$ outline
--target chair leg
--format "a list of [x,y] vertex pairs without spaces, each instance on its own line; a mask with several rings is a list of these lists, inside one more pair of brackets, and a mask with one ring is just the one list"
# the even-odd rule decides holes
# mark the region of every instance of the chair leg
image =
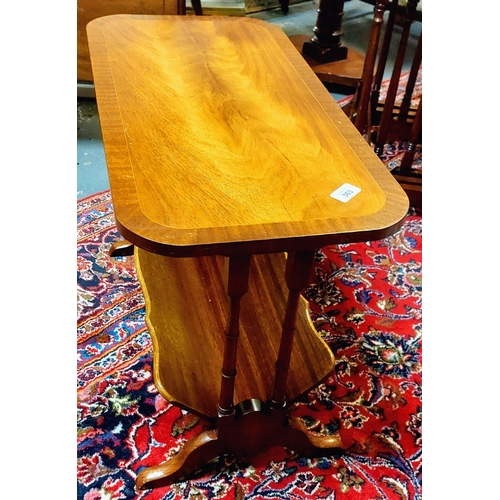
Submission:
[[367,120],[367,114],[369,107],[370,95],[372,88],[372,77],[375,66],[377,47],[379,43],[380,36],[383,23],[383,18],[386,6],[385,2],[377,0],[374,11],[374,17],[370,34],[370,39],[367,54],[364,62],[363,73],[363,80],[360,88],[357,92],[355,98],[355,116],[354,125],[362,135],[368,127]]
[[421,97],[417,111],[412,127],[411,135],[407,151],[404,154],[401,162],[400,169],[401,173],[408,173],[411,171],[411,167],[415,153],[415,150],[418,139],[421,134],[422,122],[422,99]]
[[398,120],[407,120],[410,109],[413,92],[421,63],[422,57],[422,32],[419,37],[418,43],[409,76],[405,93],[398,116]]

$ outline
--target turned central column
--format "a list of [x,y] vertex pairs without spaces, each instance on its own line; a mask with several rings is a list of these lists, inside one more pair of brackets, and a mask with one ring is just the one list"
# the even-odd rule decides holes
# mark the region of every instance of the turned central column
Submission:
[[343,9],[345,0],[320,0],[316,24],[313,29],[314,35],[311,39],[305,42],[302,49],[302,54],[308,56],[321,63],[326,63],[346,59],[347,57],[347,48],[341,45]]

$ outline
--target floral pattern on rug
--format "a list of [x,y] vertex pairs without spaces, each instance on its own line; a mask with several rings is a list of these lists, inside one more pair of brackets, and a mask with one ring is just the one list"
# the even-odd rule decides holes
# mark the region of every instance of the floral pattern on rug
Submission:
[[310,499],[420,500],[422,475],[421,302],[422,280],[421,249],[422,226],[420,217],[411,215],[406,218],[402,229],[389,238],[372,242],[325,247],[315,253],[315,280],[303,293],[310,303],[312,321],[336,356],[335,369],[325,381],[291,406],[291,415],[301,417],[310,431],[324,435],[339,432],[347,449],[344,455],[308,459],[282,449],[272,449],[261,455],[251,464],[241,463],[228,457],[218,458],[194,478],[167,487],[139,492],[135,490],[135,478],[142,469],[174,456],[187,440],[209,427],[209,422],[171,404],[159,394],[153,382],[151,342],[144,321],[144,301],[137,279],[132,257],[109,258],[109,246],[120,238],[115,226],[110,193],[104,192],[78,202],[77,461],[77,498],[82,500],[127,499],[169,500],[184,499]]

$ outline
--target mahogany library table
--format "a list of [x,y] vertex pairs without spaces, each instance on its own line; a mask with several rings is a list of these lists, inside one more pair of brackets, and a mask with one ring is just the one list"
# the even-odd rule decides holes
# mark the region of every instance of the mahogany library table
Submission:
[[269,23],[245,17],[112,15],[94,20],[87,26],[95,88],[117,226],[125,241],[111,248],[114,255],[133,251],[146,302],[146,320],[154,345],[154,381],[160,393],[169,401],[212,420],[213,426],[188,442],[176,457],[142,471],[135,481],[139,489],[158,487],[186,478],[215,457],[228,453],[246,459],[272,446],[282,446],[304,455],[330,454],[343,447],[339,435],[321,436],[310,434],[300,419],[288,415],[288,405],[322,381],[333,369],[335,357],[312,325],[302,291],[310,282],[315,250],[326,245],[383,238],[398,230],[408,209],[409,199],[333,99],[283,32]]

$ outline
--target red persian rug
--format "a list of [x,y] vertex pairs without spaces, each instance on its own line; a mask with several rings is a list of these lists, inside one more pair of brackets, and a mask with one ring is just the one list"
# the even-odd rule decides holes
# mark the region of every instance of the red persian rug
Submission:
[[422,409],[421,396],[421,247],[422,225],[420,216],[408,215],[400,232],[384,240],[322,248],[316,255],[316,280],[303,292],[311,305],[311,315],[318,330],[336,355],[336,365],[328,379],[292,406],[292,414],[301,417],[312,432],[327,434],[338,430],[349,450],[342,456],[307,459],[281,449],[272,449],[250,465],[225,456],[213,462],[207,471],[195,478],[159,489],[140,492],[135,491],[135,478],[142,468],[176,454],[187,440],[207,427],[209,422],[174,406],[160,396],[152,380],[152,345],[144,320],[144,301],[136,275],[132,257],[109,258],[109,246],[120,237],[115,226],[110,193],[104,192],[78,202],[78,363],[77,496],[81,500],[140,499],[272,499],[420,500],[422,495],[421,436]]

